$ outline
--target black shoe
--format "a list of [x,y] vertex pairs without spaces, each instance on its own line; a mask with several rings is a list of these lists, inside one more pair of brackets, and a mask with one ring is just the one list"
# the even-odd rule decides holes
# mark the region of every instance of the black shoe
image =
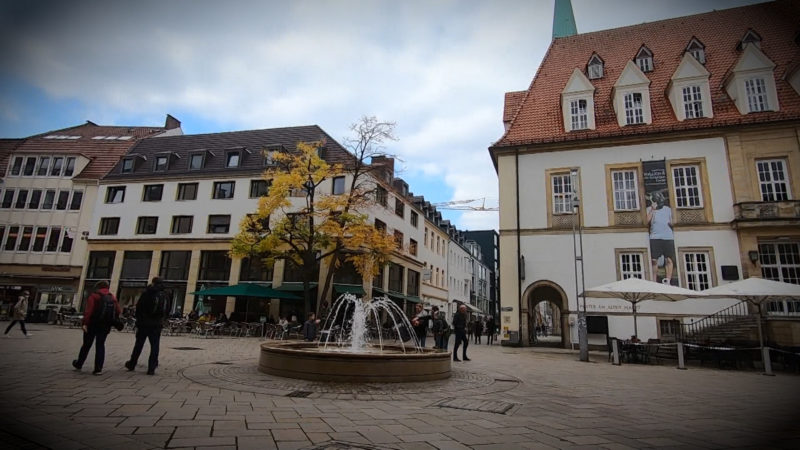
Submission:
[[454,356],[453,361],[458,362],[462,361],[456,357],[455,358]]
[[72,366],[73,366],[75,370],[79,371],[81,370],[81,366],[78,365],[78,360],[73,360],[72,362]]
[[124,367],[129,371],[134,371],[135,367],[135,363],[134,365],[131,361],[127,361],[126,363],[125,361]]
[[155,371],[153,370],[148,370],[147,373],[147,375],[154,375],[155,373]]
[[463,361],[471,361],[469,358],[465,357],[463,357]]

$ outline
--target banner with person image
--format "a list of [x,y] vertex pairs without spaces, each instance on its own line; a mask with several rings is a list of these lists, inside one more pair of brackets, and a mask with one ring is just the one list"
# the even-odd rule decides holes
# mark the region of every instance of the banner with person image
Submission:
[[675,256],[675,251],[673,225],[673,213],[670,205],[666,164],[665,160],[642,162],[646,212],[649,231],[651,279],[658,282],[678,286],[678,262]]

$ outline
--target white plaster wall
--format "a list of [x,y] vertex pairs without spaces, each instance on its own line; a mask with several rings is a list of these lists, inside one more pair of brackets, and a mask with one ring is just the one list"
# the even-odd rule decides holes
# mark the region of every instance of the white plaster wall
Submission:
[[[708,169],[709,181],[715,222],[728,222],[733,219],[733,202],[724,142],[722,138],[703,139],[587,149],[520,155],[520,220],[522,229],[541,229],[547,226],[547,208],[546,187],[550,180],[544,175],[547,169],[578,167],[580,172],[581,196],[585,227],[601,227],[608,226],[605,165],[653,160],[705,157]],[[514,179],[513,157],[503,158],[501,177],[511,177],[511,190]],[[501,208],[509,208],[513,217],[513,191],[501,188]],[[515,219],[501,212],[501,228],[516,228]],[[501,187],[509,184],[501,181]]]

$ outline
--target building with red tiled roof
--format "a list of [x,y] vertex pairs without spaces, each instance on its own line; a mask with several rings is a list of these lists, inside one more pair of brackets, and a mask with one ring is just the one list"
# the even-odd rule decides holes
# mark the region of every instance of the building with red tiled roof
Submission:
[[79,279],[86,256],[86,238],[100,179],[111,170],[133,145],[145,138],[181,134],[180,122],[168,115],[164,126],[145,127],[98,125],[89,121],[81,125],[47,132],[18,140],[7,140],[9,145],[0,147],[0,166],[3,170],[3,182],[0,186],[0,292],[4,302],[15,300],[20,289],[31,291],[33,320],[41,320],[48,309],[70,306],[77,297]]
[[[539,323],[537,304],[548,301],[559,313],[553,320],[562,328],[562,346],[578,341],[577,316],[580,311],[589,314],[589,344],[604,346],[608,336],[625,338],[638,332],[640,339],[675,339],[690,320],[698,320],[730,305],[730,300],[670,304],[644,303],[637,311],[635,327],[631,305],[621,301],[578,298],[576,293],[588,288],[632,276],[700,290],[745,277],[756,276],[800,284],[800,113],[800,3],[782,0],[553,39],[527,91],[506,93],[503,120],[506,132],[488,149],[498,172],[500,192],[501,299],[505,308],[501,322],[511,331],[505,343],[528,345],[533,327]],[[797,305],[776,301],[770,305],[770,338],[773,345],[797,345],[800,323],[788,319]],[[744,333],[735,339],[751,344],[755,336]],[[696,333],[696,339],[711,339],[711,329]],[[573,242],[573,230],[582,231],[583,251],[578,238]]]

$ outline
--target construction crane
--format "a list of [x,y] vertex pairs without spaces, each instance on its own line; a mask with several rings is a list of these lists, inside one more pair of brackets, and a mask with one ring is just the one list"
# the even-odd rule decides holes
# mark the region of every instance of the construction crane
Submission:
[[[432,205],[438,209],[445,210],[480,211],[498,211],[500,207],[486,207],[486,197],[481,198],[464,200],[457,200],[446,202],[431,203]],[[475,202],[480,202],[480,205],[474,205]]]

